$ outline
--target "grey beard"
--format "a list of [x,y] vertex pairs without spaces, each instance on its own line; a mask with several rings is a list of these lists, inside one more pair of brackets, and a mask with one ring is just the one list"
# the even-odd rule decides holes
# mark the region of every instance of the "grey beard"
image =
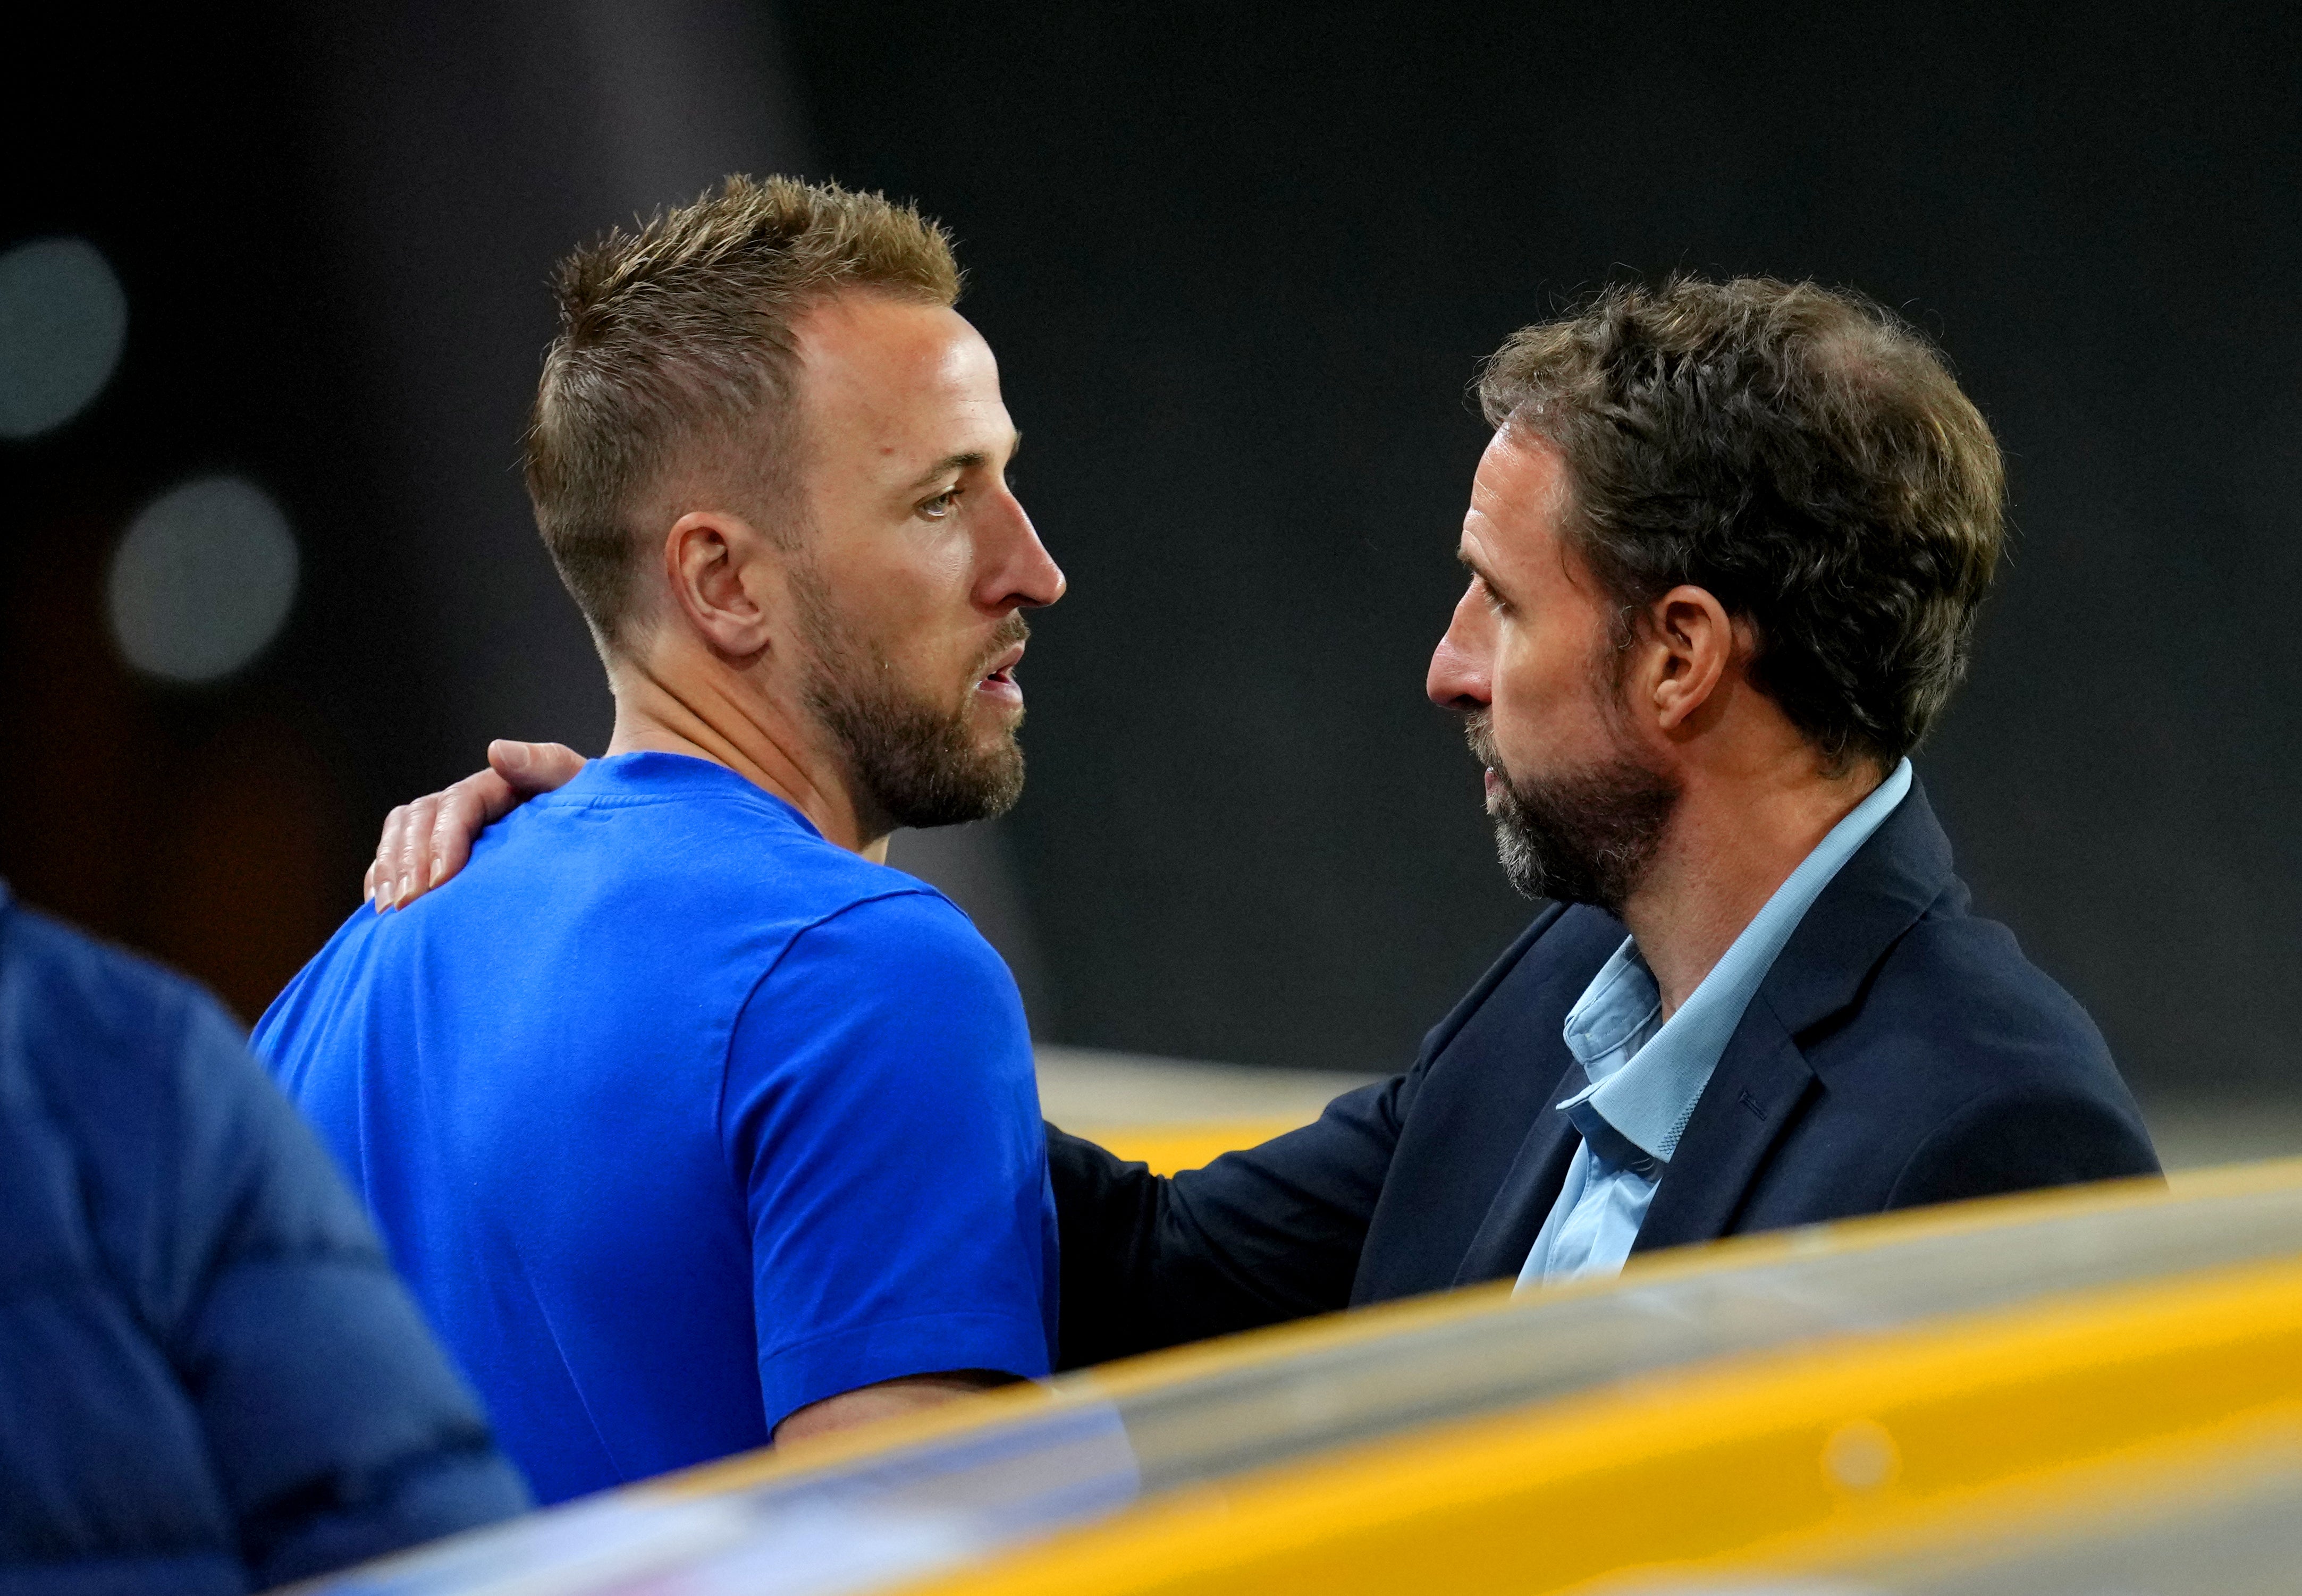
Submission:
[[[987,744],[979,743],[969,716],[970,684],[957,706],[947,708],[901,689],[882,651],[842,624],[829,593],[811,570],[794,576],[811,659],[803,690],[808,705],[843,752],[861,816],[872,829],[927,828],[992,819],[1013,807],[1024,785],[1024,755],[1011,729]],[[994,655],[1027,637],[1029,628],[1019,614],[1011,616],[992,639]]]
[[1645,874],[1668,829],[1680,790],[1664,776],[1623,755],[1573,772],[1534,782],[1515,781],[1504,771],[1482,715],[1469,727],[1473,749],[1499,778],[1494,813],[1499,858],[1510,885],[1524,896],[1591,905],[1617,916]]

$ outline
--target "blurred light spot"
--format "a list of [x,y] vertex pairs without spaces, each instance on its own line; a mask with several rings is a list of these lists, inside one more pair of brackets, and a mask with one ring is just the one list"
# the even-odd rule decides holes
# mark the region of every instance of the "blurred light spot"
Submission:
[[185,483],[152,502],[135,519],[113,556],[108,584],[109,612],[115,642],[129,662],[141,671],[172,681],[203,684],[228,675],[251,661],[277,634],[291,607],[298,579],[298,549],[282,512],[263,491],[240,477],[217,476]]
[[103,255],[83,239],[53,238],[25,243],[0,256],[0,437],[27,439],[61,425],[83,409],[103,388],[118,362],[125,335],[128,307],[123,290]]
[[1900,1474],[1900,1452],[1892,1435],[1877,1422],[1861,1418],[1841,1426],[1825,1441],[1824,1462],[1827,1474],[1839,1484],[1850,1490],[1866,1492],[1891,1483]]

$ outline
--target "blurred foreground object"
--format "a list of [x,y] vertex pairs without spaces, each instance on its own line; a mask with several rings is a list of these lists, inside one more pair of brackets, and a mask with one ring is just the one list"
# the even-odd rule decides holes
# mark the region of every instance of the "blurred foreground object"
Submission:
[[214,1003],[186,982],[14,904],[0,886],[0,1589],[111,1592],[235,1592],[323,1571],[517,1513],[527,1501],[472,1401],[435,1347],[341,1180]]
[[1518,1297],[1491,1285],[1155,1356],[848,1441],[810,1459],[751,1458],[609,1495],[364,1571],[328,1588],[409,1596],[679,1590],[685,1596],[880,1590],[977,1593],[1651,1590],[1676,1592],[2070,1592],[2105,1519],[2126,1539],[2176,1550],[2228,1525],[2214,1557],[2154,1560],[2154,1592],[2289,1588],[2222,1580],[2242,1564],[2285,1569],[2302,1459],[2302,1162],[2185,1176],[2172,1195],[2146,1180],[1981,1202],[1713,1244],[1635,1263],[1625,1275]]

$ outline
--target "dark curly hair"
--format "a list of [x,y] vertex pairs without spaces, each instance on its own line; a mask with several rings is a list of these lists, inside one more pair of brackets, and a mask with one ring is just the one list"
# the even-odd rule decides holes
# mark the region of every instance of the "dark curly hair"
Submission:
[[1490,424],[1525,429],[1559,449],[1574,487],[1571,534],[1599,582],[1624,607],[1617,643],[1627,644],[1634,617],[1674,585],[1702,586],[1758,634],[1752,679],[1817,746],[1834,772],[1861,758],[1890,765],[1918,745],[1963,675],[1978,610],[2003,548],[2004,463],[1989,428],[1928,341],[1892,314],[1861,297],[1802,281],[1674,279],[1659,286],[1610,285],[1568,315],[1516,332],[1486,364],[1478,391]]

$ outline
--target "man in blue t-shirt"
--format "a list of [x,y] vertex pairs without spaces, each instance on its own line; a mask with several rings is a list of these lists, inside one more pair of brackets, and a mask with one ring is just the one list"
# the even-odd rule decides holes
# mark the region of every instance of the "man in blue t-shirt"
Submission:
[[598,642],[618,705],[610,755],[486,834],[456,882],[416,902],[387,882],[282,995],[259,1025],[256,1046],[349,1169],[433,1322],[486,1399],[507,1449],[546,1501],[1048,1372],[1054,1326],[1055,1234],[1027,1031],[1014,985],[996,955],[946,899],[883,863],[889,832],[996,814],[1020,792],[1021,609],[1058,599],[1063,582],[1004,479],[1015,441],[988,348],[951,308],[958,281],[943,233],[910,210],[829,187],[732,179],[721,192],[576,254],[558,280],[563,332],[548,354],[528,446],[528,481],[543,537]]

